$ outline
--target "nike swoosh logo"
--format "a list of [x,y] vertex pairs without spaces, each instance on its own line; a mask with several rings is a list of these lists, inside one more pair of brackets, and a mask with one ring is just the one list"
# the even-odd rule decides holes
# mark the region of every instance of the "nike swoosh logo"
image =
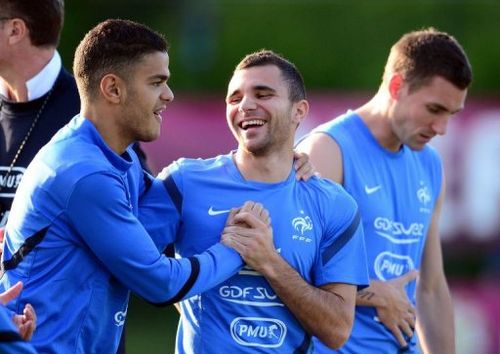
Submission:
[[378,185],[374,187],[369,187],[365,185],[365,190],[366,194],[371,194],[376,192],[382,188],[380,187],[382,186]]
[[210,216],[214,216],[222,214],[228,213],[231,211],[229,210],[216,210],[211,206],[208,211],[208,213]]

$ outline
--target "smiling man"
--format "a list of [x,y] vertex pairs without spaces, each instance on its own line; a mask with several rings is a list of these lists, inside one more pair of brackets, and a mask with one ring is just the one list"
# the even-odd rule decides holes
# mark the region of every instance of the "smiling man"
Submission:
[[[180,256],[189,257],[204,250],[218,240],[229,211],[250,199],[263,205],[272,219],[272,228],[259,220],[248,220],[250,228],[238,227],[242,223],[241,214],[231,216],[223,236],[223,243],[235,248],[246,261],[246,267],[219,286],[182,302],[176,353],[309,353],[313,351],[312,335],[323,339],[331,348],[337,348],[346,340],[351,330],[357,286],[367,283],[365,249],[356,202],[337,184],[314,176],[306,182],[297,180],[294,168],[294,136],[298,126],[306,116],[309,108],[302,77],[293,63],[270,51],[260,51],[246,56],[236,68],[229,84],[226,99],[226,117],[228,125],[238,143],[238,150],[210,159],[182,159],[169,166],[160,176],[171,197],[177,201],[178,221],[170,226],[176,230],[175,249]],[[141,202],[151,205],[166,203],[151,192]],[[141,211],[148,211],[143,204]]]
[[[431,29],[407,33],[392,47],[385,69],[382,83],[376,95],[366,104],[317,128],[298,145],[298,149],[309,154],[322,176],[341,183],[359,204],[365,230],[371,286],[358,293],[355,325],[351,337],[340,353],[417,353],[419,340],[425,353],[454,353],[454,325],[452,304],[443,269],[438,223],[445,192],[445,185],[440,158],[435,150],[426,144],[435,136],[445,134],[450,117],[463,109],[468,87],[472,78],[471,67],[461,46],[451,35]],[[320,353],[331,352],[318,342],[317,346]],[[414,335],[415,327],[419,336]]]
[[75,54],[74,71],[81,100],[81,113],[72,119],[36,156],[28,167],[14,199],[11,215],[7,224],[1,284],[4,291],[21,279],[25,286],[20,296],[7,306],[13,311],[20,311],[28,302],[38,310],[38,327],[32,339],[33,347],[41,353],[115,353],[126,316],[130,289],[152,303],[165,305],[204,291],[234,274],[243,264],[239,254],[216,240],[205,253],[185,259],[172,259],[161,255],[138,218],[139,197],[148,187],[141,165],[131,146],[135,141],[152,141],[160,135],[161,113],[174,99],[167,82],[170,76],[168,46],[162,36],[143,25],[123,20],[107,20],[91,30],[80,43]]

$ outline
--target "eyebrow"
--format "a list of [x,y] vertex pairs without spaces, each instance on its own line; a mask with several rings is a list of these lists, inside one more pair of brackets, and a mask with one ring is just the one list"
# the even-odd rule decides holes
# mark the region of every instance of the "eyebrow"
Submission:
[[253,87],[253,91],[270,91],[275,92],[277,91],[273,88],[265,85],[258,85]]
[[[263,91],[275,92],[277,91],[273,88],[266,85],[257,85],[252,87],[252,91],[258,91],[256,92]],[[233,96],[238,94],[240,91],[238,88],[236,91],[235,89],[232,93],[227,95],[226,98],[228,98],[233,97]]]
[[438,103],[430,103],[429,106],[433,106],[443,111],[448,112],[453,115],[463,110],[463,106],[458,109],[454,111],[451,111],[446,107]]
[[154,80],[159,79],[163,81],[167,81],[171,76],[169,75],[158,74],[150,76],[149,80]]

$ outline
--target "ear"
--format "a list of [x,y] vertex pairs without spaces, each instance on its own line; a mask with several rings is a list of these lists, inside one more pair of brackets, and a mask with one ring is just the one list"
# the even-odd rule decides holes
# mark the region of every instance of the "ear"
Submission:
[[7,25],[7,32],[9,36],[8,39],[9,44],[16,44],[20,42],[28,36],[29,32],[29,31],[24,21],[24,20],[17,18],[13,18]]
[[107,74],[100,80],[100,91],[104,99],[110,103],[114,104],[118,104],[124,101],[126,93],[126,86],[124,81],[118,76],[114,74]]
[[294,104],[295,109],[293,117],[293,121],[297,123],[297,125],[301,123],[304,120],[308,113],[309,109],[309,104],[307,100],[304,99]]
[[398,99],[401,92],[401,90],[404,84],[404,79],[402,75],[400,74],[393,74],[391,78],[390,79],[388,87],[390,95],[392,99],[396,100]]

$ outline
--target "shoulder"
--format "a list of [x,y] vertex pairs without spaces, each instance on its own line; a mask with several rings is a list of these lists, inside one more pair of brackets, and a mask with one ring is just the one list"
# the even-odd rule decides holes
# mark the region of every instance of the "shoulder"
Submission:
[[181,158],[175,161],[168,166],[164,168],[158,176],[159,178],[163,179],[170,175],[183,175],[185,176],[194,174],[207,173],[212,171],[216,171],[232,163],[231,156],[229,155],[220,155],[213,158],[204,159],[198,158]]
[[342,206],[351,208],[352,207],[358,208],[354,199],[345,190],[342,185],[329,179],[314,176],[306,182],[299,182],[307,189],[314,193],[317,199],[321,202],[327,205],[333,205],[337,208]]
[[330,180],[313,177],[305,183],[309,185],[308,189],[313,192],[309,197],[309,202],[313,203],[318,220],[322,226],[326,236],[325,240],[332,236],[337,235],[338,231],[345,230],[349,225],[354,224],[353,228],[357,228],[359,210],[358,205],[351,195],[349,195],[341,185]]
[[109,174],[114,170],[101,149],[97,146],[79,136],[69,134],[65,134],[62,130],[56,138],[43,147],[37,155],[30,166],[30,169],[34,169],[40,171],[46,171],[42,175],[47,176],[45,182],[52,182],[55,188],[65,189],[64,187],[75,183],[86,176],[98,173],[105,174]]
[[352,111],[347,111],[347,112],[328,121],[322,124],[315,128],[312,132],[313,133],[319,132],[324,133],[334,138],[336,134],[342,132],[342,130],[347,129],[356,124],[356,119],[354,118],[358,115]]
[[325,148],[328,153],[332,149],[334,149],[338,146],[333,135],[329,131],[318,129],[320,130],[315,129],[301,139],[299,141],[296,146],[299,151],[307,152],[313,149],[321,149],[323,152]]
[[230,155],[221,155],[211,158],[204,159],[198,158],[196,159],[184,158],[177,160],[178,165],[183,167],[182,168],[187,171],[201,171],[206,170],[217,169],[222,167],[232,162]]
[[[313,152],[315,149],[318,154],[326,155],[335,154],[340,154],[341,150],[340,146],[343,145],[345,138],[343,137],[350,134],[357,123],[355,112],[349,111],[348,112],[318,126],[299,140],[296,147],[301,151],[308,153],[308,151]],[[351,139],[347,139],[348,142]]]
[[89,141],[87,141],[79,136],[68,134],[64,134],[67,127],[63,130],[61,130],[59,134],[41,150],[41,156],[42,160],[52,166],[56,166],[61,170],[77,165],[83,168],[82,173],[86,168],[99,169],[106,168],[109,164],[102,150],[96,145]]

